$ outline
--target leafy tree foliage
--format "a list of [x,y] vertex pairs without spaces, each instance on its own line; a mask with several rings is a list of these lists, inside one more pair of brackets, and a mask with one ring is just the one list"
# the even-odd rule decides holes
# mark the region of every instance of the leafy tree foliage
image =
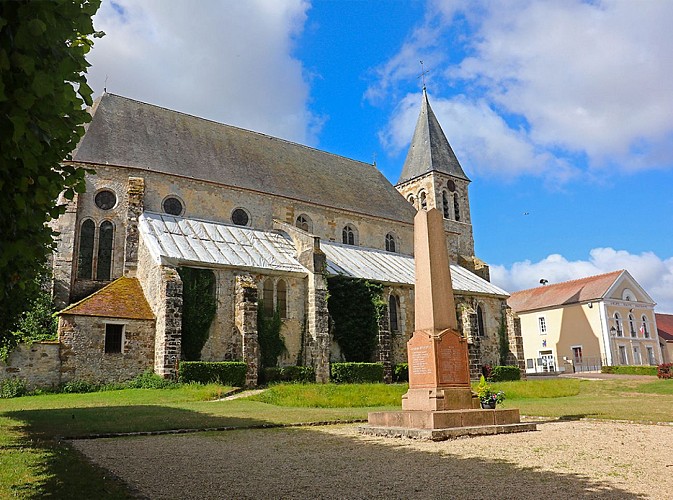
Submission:
[[209,336],[209,330],[216,313],[217,305],[215,295],[215,276],[212,270],[186,267],[180,267],[178,272],[183,282],[182,338],[181,346],[183,360],[190,361],[199,361],[201,357],[201,352]]
[[328,307],[330,315],[334,323],[333,330],[334,338],[339,345],[346,362],[371,362],[376,347],[378,330],[378,318],[385,304],[381,297],[383,289],[381,285],[361,279],[353,279],[340,276],[336,276],[328,278],[328,288],[329,292]]
[[263,301],[258,301],[258,307],[257,326],[261,365],[264,368],[276,367],[278,362],[278,358],[286,349],[283,338],[281,334],[282,321],[280,316],[280,312],[277,308],[272,316],[267,316],[264,311],[264,305]]
[[0,346],[11,344],[11,330],[34,290],[32,284],[52,247],[55,234],[45,223],[61,215],[65,208],[55,203],[62,190],[66,198],[72,199],[75,193],[84,191],[84,172],[70,165],[61,165],[61,161],[68,158],[84,131],[83,125],[91,119],[82,105],[92,105],[92,89],[86,84],[85,71],[88,66],[85,57],[92,45],[91,37],[103,36],[93,30],[92,20],[101,0],[68,0],[36,1],[0,1],[0,194],[0,314]]

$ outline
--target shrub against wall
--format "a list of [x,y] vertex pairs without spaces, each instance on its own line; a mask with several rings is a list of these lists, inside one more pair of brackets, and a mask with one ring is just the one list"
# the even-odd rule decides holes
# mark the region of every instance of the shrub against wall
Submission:
[[673,379],[673,363],[665,363],[657,366],[657,377],[661,379]]
[[184,383],[195,382],[206,384],[207,383],[219,383],[223,385],[229,385],[237,387],[241,387],[245,385],[245,378],[247,366],[244,362],[206,362],[184,361],[179,364],[178,374],[179,381]]
[[331,363],[331,380],[336,383],[374,383],[383,382],[383,363],[378,363],[345,362],[347,363]]
[[329,312],[333,322],[333,332],[334,340],[338,343],[345,360],[351,362],[366,362],[371,361],[376,347],[378,330],[378,318],[385,304],[382,299],[382,285],[361,279],[354,279],[341,276],[328,277],[328,289],[329,293],[328,306]]
[[515,381],[520,380],[521,376],[520,371],[518,366],[508,365],[510,366],[497,366],[493,367],[491,371],[490,380],[494,382],[509,381]]
[[653,376],[657,375],[657,366],[604,366],[600,369],[602,373],[618,374],[631,375],[649,375]]
[[398,383],[405,382],[409,382],[409,368],[408,363],[399,363],[393,366],[393,382]]
[[268,367],[263,369],[260,378],[260,384],[266,384],[282,382],[293,382],[306,383],[315,382],[315,371],[313,367],[303,366],[286,366],[284,367]]
[[278,308],[272,316],[267,316],[264,311],[264,305],[263,301],[259,301],[257,311],[257,321],[258,339],[260,351],[261,367],[275,367],[278,363],[278,358],[286,349],[281,333],[282,322]]
[[183,359],[189,361],[198,361],[201,357],[201,351],[209,336],[209,330],[217,309],[215,294],[215,276],[212,270],[186,267],[179,267],[178,272],[183,282],[182,338],[181,346]]

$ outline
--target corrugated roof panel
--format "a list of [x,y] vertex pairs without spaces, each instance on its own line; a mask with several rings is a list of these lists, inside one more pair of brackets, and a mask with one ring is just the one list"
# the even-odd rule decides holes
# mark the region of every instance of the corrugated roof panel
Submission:
[[306,270],[294,257],[294,248],[291,242],[277,233],[266,232],[249,228],[205,221],[185,219],[164,214],[146,212],[140,218],[139,229],[144,239],[148,240],[148,247],[153,252],[159,252],[158,259],[171,261],[177,265],[194,262],[219,266],[252,269],[283,271],[306,274]]

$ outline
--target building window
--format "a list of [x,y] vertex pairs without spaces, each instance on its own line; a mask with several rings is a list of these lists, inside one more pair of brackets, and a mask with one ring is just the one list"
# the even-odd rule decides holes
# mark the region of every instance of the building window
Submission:
[[236,225],[245,226],[249,225],[250,217],[246,210],[240,208],[236,208],[232,213],[231,218],[232,222]]
[[633,364],[636,365],[642,365],[642,361],[640,352],[639,347],[634,346],[633,349]]
[[627,288],[626,287],[623,291],[622,295],[622,299],[626,301],[633,301],[635,296],[631,290]]
[[[484,337],[485,335],[484,319],[483,315],[483,311],[481,305],[478,305],[476,310],[477,314],[477,326],[478,336],[480,337]],[[539,318],[543,320],[545,319],[543,318]]]
[[287,316],[287,291],[285,281],[281,279],[277,282],[276,289],[277,309],[279,312],[280,318],[285,319]]
[[104,353],[122,353],[123,335],[124,325],[118,324],[105,324],[105,338]]
[[421,191],[419,195],[420,203],[420,208],[423,210],[427,210],[427,200],[426,193],[423,191]]
[[641,317],[642,324],[641,325],[641,335],[645,338],[650,338],[650,334],[648,324],[648,320],[646,314]]
[[396,252],[396,241],[394,236],[392,233],[388,233],[385,238],[385,245],[386,251],[391,252]]
[[297,227],[307,232],[311,232],[312,230],[312,225],[311,220],[307,215],[303,214],[300,214],[296,219],[295,223],[296,227]]
[[174,196],[170,196],[165,198],[162,204],[163,211],[167,214],[177,216],[182,216],[184,209],[183,204],[180,199]]
[[113,208],[116,204],[117,200],[114,192],[104,189],[95,194],[94,199],[95,205],[102,210],[109,210]]
[[356,237],[356,232],[354,227],[349,224],[344,226],[342,232],[342,243],[350,245],[355,245],[357,240]]
[[574,363],[579,364],[583,363],[582,362],[582,347],[580,346],[574,346],[573,348],[572,346],[573,359]]
[[547,330],[545,317],[538,317],[538,321],[539,331],[540,334],[546,334]]
[[454,214],[454,218],[456,221],[460,221],[460,210],[458,196],[459,195],[455,194],[453,196]]
[[453,180],[448,180],[447,183],[447,187],[450,192],[454,192],[456,188]]
[[273,304],[274,289],[273,280],[270,278],[264,281],[263,288],[263,309],[264,313],[267,317],[271,317],[274,312],[274,302]]
[[619,337],[623,337],[622,319],[621,318],[620,314],[616,311],[614,314],[614,319],[616,332],[616,336]]
[[388,308],[390,328],[390,332],[395,332],[399,331],[399,299],[395,294],[391,294],[389,298]]
[[649,365],[657,365],[654,354],[654,349],[651,347],[646,347],[647,351],[648,361]]
[[96,279],[100,281],[110,280],[111,276],[113,239],[114,231],[112,222],[108,221],[103,221],[100,226],[99,230]]
[[446,191],[442,191],[442,198],[443,216],[446,220],[450,218],[450,210],[448,198]]
[[95,226],[93,220],[88,219],[83,222],[80,230],[78,260],[77,277],[81,279],[92,279],[93,273],[93,254],[94,248]]
[[415,208],[417,208],[416,206],[415,199],[413,194],[410,194],[407,198],[408,202],[412,204]]
[[626,347],[624,346],[618,346],[620,363],[622,365],[628,365],[628,363],[626,351]]
[[526,360],[526,365],[527,369],[534,369],[534,359],[530,358],[529,358],[527,359]]
[[631,312],[628,316],[629,323],[630,335],[631,337],[635,337],[637,336],[635,324],[635,318]]

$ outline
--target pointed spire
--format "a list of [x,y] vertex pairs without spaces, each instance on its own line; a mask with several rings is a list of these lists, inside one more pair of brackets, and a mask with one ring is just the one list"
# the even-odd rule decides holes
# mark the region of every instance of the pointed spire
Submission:
[[442,172],[469,181],[453,151],[435,115],[430,106],[425,88],[423,88],[423,96],[420,114],[416,126],[409,150],[398,184],[402,183],[432,171]]

